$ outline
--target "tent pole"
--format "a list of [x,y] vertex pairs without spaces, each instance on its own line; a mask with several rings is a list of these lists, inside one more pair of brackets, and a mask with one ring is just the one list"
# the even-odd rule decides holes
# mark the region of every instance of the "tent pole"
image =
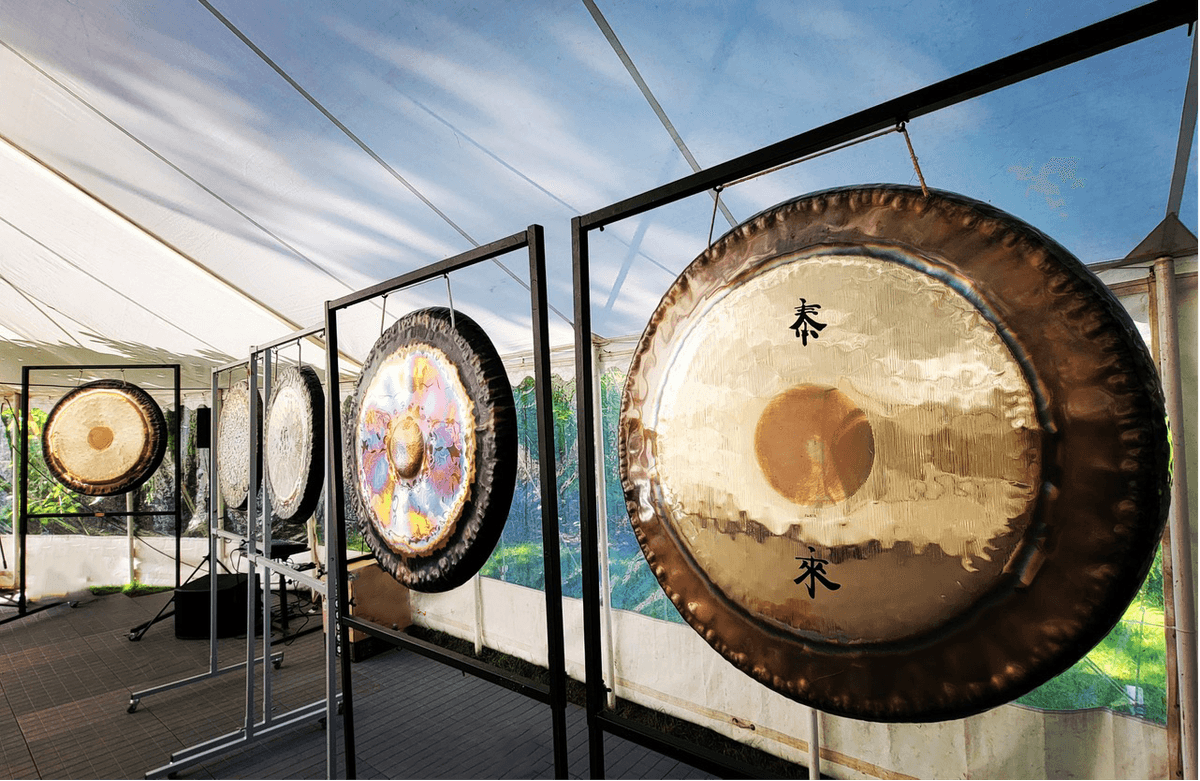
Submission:
[[1191,542],[1191,523],[1188,499],[1186,439],[1184,429],[1182,388],[1176,316],[1175,279],[1173,260],[1170,256],[1156,259],[1154,266],[1154,279],[1156,299],[1156,318],[1160,337],[1159,368],[1164,387],[1171,432],[1174,465],[1170,515],[1169,519],[1175,608],[1177,657],[1179,661],[1180,723],[1184,778],[1195,778],[1197,773],[1196,704],[1197,699],[1194,582]]

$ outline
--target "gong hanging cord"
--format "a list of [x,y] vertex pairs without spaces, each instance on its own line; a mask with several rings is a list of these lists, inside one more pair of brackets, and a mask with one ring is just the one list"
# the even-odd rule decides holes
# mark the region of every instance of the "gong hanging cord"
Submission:
[[381,336],[383,332],[386,319],[386,311],[388,294],[385,293],[383,296],[382,308],[381,313],[380,334]]
[[720,201],[720,195],[724,188],[724,185],[719,185],[714,188],[714,195],[712,215],[710,221],[710,227],[708,235],[708,247],[711,248],[714,229],[715,227],[715,219]]
[[915,171],[920,182],[923,194],[927,198],[929,195],[929,191],[920,168],[918,160],[906,128],[906,123],[902,121],[897,126],[898,131],[903,134],[910,156]]
[[443,274],[446,283],[446,287],[450,313],[450,317],[452,330],[456,331],[455,316],[450,279],[448,274]]

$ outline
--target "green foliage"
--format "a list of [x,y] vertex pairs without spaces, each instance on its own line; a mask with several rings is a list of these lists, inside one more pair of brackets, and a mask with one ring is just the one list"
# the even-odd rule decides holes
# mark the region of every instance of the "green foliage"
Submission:
[[[33,407],[29,414],[30,420],[28,445],[29,461],[27,499],[28,512],[32,514],[83,512],[86,508],[80,503],[79,496],[61,484],[51,476],[44,460],[41,435],[49,413]],[[12,494],[16,492],[15,478],[20,468],[20,436],[19,413],[7,408],[0,412],[0,419],[3,423],[5,436],[11,452],[14,466],[14,481],[0,479],[0,490]],[[74,518],[48,518],[39,520],[50,530],[65,533],[87,533],[86,527]],[[13,512],[11,503],[7,502],[0,509],[0,526],[11,530]],[[38,521],[33,521],[28,528],[28,532],[37,533]]]
[[[1135,715],[1160,723],[1166,723],[1166,652],[1160,556],[1140,592],[1113,630],[1083,659],[1065,672],[1018,699],[1019,703],[1047,710],[1071,710],[1100,707]],[[1134,702],[1129,686],[1136,697],[1139,687],[1141,703]],[[1158,573],[1157,583],[1152,577],[1156,568]]]

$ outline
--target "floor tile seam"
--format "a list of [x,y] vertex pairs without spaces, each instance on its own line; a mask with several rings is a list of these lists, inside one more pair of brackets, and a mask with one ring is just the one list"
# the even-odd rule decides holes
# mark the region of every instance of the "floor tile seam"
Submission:
[[[39,779],[43,776],[38,768],[37,761],[29,744],[29,740],[16,715],[6,695],[3,703],[4,709],[8,710],[8,716],[15,725],[30,761],[33,765]],[[0,690],[3,690],[3,680],[0,678]],[[3,712],[0,710],[0,718],[4,718]]]

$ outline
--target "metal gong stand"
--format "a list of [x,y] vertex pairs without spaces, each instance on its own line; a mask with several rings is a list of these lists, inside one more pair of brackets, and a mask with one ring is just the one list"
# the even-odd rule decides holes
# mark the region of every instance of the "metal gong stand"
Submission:
[[[17,522],[17,614],[0,621],[3,624],[64,603],[59,601],[30,608],[26,594],[27,586],[27,558],[26,543],[28,521],[32,519],[100,517],[123,517],[127,518],[166,515],[173,515],[175,544],[175,586],[180,585],[181,533],[181,447],[180,443],[181,397],[181,368],[179,364],[140,364],[136,365],[50,365],[22,367],[22,387],[20,399],[20,464],[17,494],[18,499]],[[31,375],[36,372],[63,371],[117,372],[159,370],[173,371],[173,401],[176,418],[172,434],[175,439],[173,508],[170,512],[148,511],[30,513],[28,508],[29,402]]]
[[[591,778],[605,778],[603,735],[609,733],[639,743],[718,775],[733,777],[761,777],[763,770],[619,716],[607,708],[607,689],[603,671],[600,542],[598,530],[596,434],[589,245],[590,231],[706,191],[740,180],[894,127],[913,119],[1194,21],[1197,15],[1194,5],[1160,0],[1086,27],[693,174],[571,220],[575,300],[575,340],[586,690],[590,769]],[[819,746],[810,742],[810,778],[819,775]]]
[[[327,470],[332,488],[327,495],[327,519],[336,519],[326,547],[336,551],[336,561],[331,560],[329,572],[337,574],[337,594],[347,594],[347,565],[345,501],[338,364],[337,313],[348,307],[524,248],[528,248],[534,349],[540,490],[541,494],[549,680],[548,686],[352,615],[336,600],[334,614],[340,635],[346,778],[356,778],[349,630],[353,628],[396,646],[406,648],[551,706],[555,778],[567,778],[566,687],[557,506],[554,456],[543,227],[533,224],[524,231],[326,303],[327,369],[327,445],[330,461]],[[334,729],[327,730],[327,748],[331,779],[335,756]]]
[[[219,562],[218,539],[231,541],[244,548],[247,562],[247,590],[245,660],[219,669],[217,655],[217,577],[209,577],[209,632],[210,664],[207,672],[131,695],[130,713],[142,696],[172,689],[244,668],[246,672],[246,683],[243,726],[237,730],[172,753],[169,762],[146,773],[147,778],[169,777],[183,769],[215,758],[239,746],[253,743],[310,719],[325,718],[331,723],[336,710],[337,689],[327,689],[326,697],[279,715],[271,712],[271,669],[280,669],[284,652],[271,650],[270,608],[271,602],[271,573],[275,572],[306,586],[326,597],[326,583],[269,558],[271,541],[269,500],[258,506],[258,461],[254,456],[259,447],[259,405],[254,403],[258,396],[259,360],[263,362],[264,394],[269,397],[272,372],[271,357],[273,349],[320,333],[324,329],[316,326],[252,349],[249,360],[233,362],[216,368],[212,372],[210,436],[213,455],[210,468],[209,562]],[[220,379],[224,375],[242,368],[247,369],[249,384],[249,486],[246,509],[247,528],[244,536],[224,529],[225,506],[221,494],[216,466],[218,421],[221,406]],[[261,720],[256,720],[254,705],[255,687],[255,665],[262,663],[263,667],[263,711]],[[260,618],[263,626],[262,653],[256,655],[255,634]],[[261,616],[256,601],[259,591],[255,586],[261,575],[263,596]],[[326,642],[326,656],[333,660],[332,642]]]

